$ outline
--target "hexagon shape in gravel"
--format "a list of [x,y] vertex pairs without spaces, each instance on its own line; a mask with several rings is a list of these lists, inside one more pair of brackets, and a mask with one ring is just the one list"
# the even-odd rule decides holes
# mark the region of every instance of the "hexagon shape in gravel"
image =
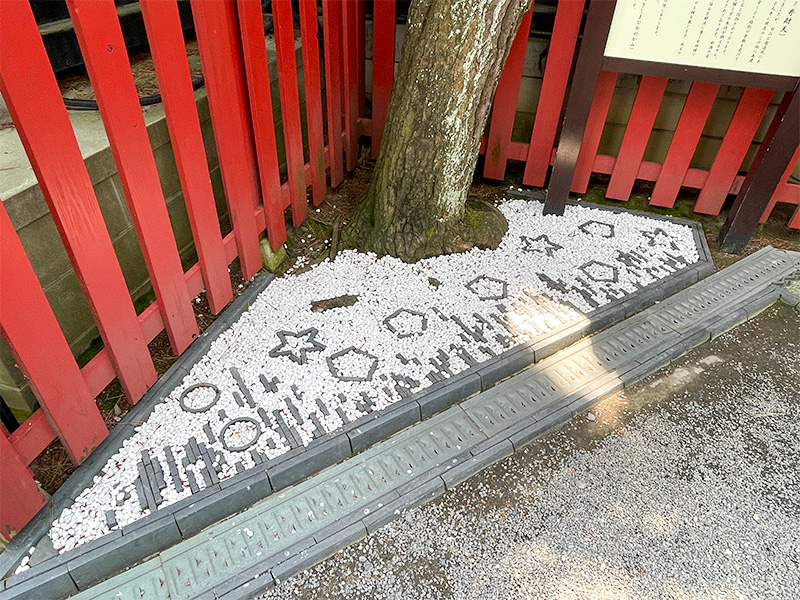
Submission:
[[615,232],[614,225],[594,220],[590,220],[578,226],[579,229],[585,233],[590,235],[609,239],[615,237]]
[[583,272],[591,279],[598,282],[618,282],[618,271],[617,267],[603,263],[599,261],[591,260],[578,268]]
[[507,297],[507,282],[484,275],[482,275],[467,283],[466,286],[470,291],[478,296],[482,300],[499,300]]
[[402,308],[394,312],[384,319],[383,323],[391,332],[396,334],[400,338],[404,338],[423,334],[427,329],[428,320],[425,314],[414,310]]
[[341,381],[365,382],[371,379],[377,367],[378,358],[368,353],[352,346],[341,351],[335,353],[326,359],[330,371],[333,376]]

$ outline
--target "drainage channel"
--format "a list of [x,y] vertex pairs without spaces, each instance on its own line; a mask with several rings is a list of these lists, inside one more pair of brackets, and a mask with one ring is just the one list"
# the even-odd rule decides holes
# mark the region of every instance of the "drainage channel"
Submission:
[[[397,517],[402,511],[428,501],[563,423],[602,399],[662,367],[691,349],[753,316],[780,298],[795,305],[798,298],[780,286],[800,274],[800,253],[766,248],[607,330],[579,342],[494,387],[401,432],[363,452],[194,535],[133,568],[73,597],[82,600],[143,599],[181,600],[250,598],[355,542]],[[125,560],[125,556],[96,558],[88,554],[82,569],[74,563],[68,571],[22,581],[0,593],[0,599],[64,597],[71,592],[65,588],[90,581],[93,560]],[[161,530],[156,522],[148,535],[174,535],[167,520]],[[246,485],[241,492],[252,493]]]

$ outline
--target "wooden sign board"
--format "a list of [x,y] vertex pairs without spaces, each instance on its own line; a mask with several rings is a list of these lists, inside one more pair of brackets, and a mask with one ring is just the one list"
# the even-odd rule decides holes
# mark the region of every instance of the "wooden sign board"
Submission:
[[800,77],[800,0],[617,0],[604,56],[620,59],[646,61],[676,65],[792,77]]

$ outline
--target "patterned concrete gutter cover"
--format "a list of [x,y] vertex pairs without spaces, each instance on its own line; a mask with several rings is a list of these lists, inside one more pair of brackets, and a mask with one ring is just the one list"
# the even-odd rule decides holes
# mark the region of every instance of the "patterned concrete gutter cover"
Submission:
[[[797,305],[800,297],[783,295],[785,280],[800,276],[800,254],[766,248],[659,304],[548,358],[490,389],[398,434],[284,492],[272,496],[162,552],[139,565],[75,596],[77,600],[147,599],[174,600],[205,599],[227,600],[251,598],[381,527],[406,509],[436,497],[485,467],[505,457],[609,395],[665,365],[687,351],[750,318],[780,298]],[[96,557],[68,564],[68,574],[24,580],[9,588],[4,598],[52,597],[93,580],[87,566],[113,557],[113,543]]]
[[[547,222],[537,202],[509,200],[502,208],[509,219],[509,233],[498,251],[482,251],[414,265],[416,279],[426,280],[417,288],[405,271],[377,310],[366,289],[356,306],[337,310],[339,325],[296,309],[278,321],[285,329],[270,329],[253,322],[269,320],[275,299],[290,282],[298,303],[307,305],[318,297],[296,291],[304,276],[275,281],[260,298],[272,278],[263,275],[214,323],[123,421],[0,558],[1,572],[15,571],[30,547],[37,546],[33,567],[3,582],[9,591],[26,581],[46,580],[63,583],[68,594],[102,579],[159,550],[190,537],[201,529],[447,408],[593,332],[630,315],[707,275],[713,266],[699,224],[585,205],[571,206],[565,219]],[[54,521],[62,543],[82,505],[118,471],[113,465],[127,449],[134,476],[111,488],[111,501],[102,506],[102,523],[91,523],[83,539],[48,559],[48,530]],[[158,437],[151,415],[181,415],[190,431],[174,431],[169,436],[185,439],[178,444],[141,445]],[[361,279],[381,262],[358,255],[325,267],[341,280],[343,268]],[[266,373],[262,362],[253,367],[238,349],[262,348],[277,367]],[[367,316],[377,323],[384,345],[372,344],[358,335]],[[308,372],[315,378],[328,377],[337,387],[309,383]],[[345,327],[338,327],[354,309],[363,311]],[[453,297],[469,309],[460,314]]]

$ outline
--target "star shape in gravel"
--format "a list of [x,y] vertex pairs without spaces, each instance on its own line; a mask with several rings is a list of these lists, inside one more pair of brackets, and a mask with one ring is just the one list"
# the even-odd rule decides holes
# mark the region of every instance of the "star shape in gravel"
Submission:
[[527,236],[520,236],[523,243],[523,252],[532,252],[545,253],[548,257],[552,257],[556,251],[562,249],[563,247],[554,243],[544,234],[543,234],[535,238],[531,238]]
[[279,331],[276,334],[281,342],[280,344],[269,351],[269,357],[275,357],[284,356],[299,364],[307,364],[307,354],[310,352],[320,352],[327,347],[314,339],[319,331],[315,328],[309,328],[299,332]]
[[648,245],[652,247],[660,243],[669,243],[672,248],[676,250],[678,249],[677,244],[673,241],[665,230],[661,228],[656,228],[652,230],[645,230],[641,232],[643,236],[649,240]]

